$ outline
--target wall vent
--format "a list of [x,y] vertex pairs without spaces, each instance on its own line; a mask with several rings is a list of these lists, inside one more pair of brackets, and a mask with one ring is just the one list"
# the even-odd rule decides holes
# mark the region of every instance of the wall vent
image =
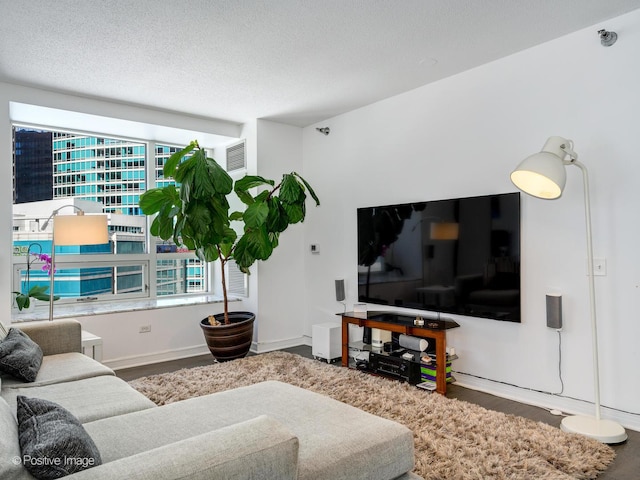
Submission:
[[228,268],[227,277],[227,289],[228,293],[234,295],[242,297],[248,297],[248,275],[241,271],[233,260],[229,260],[227,264]]
[[246,168],[245,141],[241,141],[241,142],[227,147],[226,151],[227,167],[227,171],[229,172]]

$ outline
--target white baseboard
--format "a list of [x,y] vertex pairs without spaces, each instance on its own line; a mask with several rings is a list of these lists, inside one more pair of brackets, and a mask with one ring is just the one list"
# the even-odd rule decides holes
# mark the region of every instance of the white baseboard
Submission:
[[[103,360],[103,364],[114,370],[124,369],[186,358],[202,355],[210,353],[206,345],[199,345],[190,347],[162,351],[139,355]],[[274,342],[252,343],[250,350],[254,353],[264,353],[276,350],[304,345],[312,346],[311,336],[303,336]]]
[[118,358],[105,360],[101,363],[115,370],[141,366],[186,358],[210,353],[206,344],[184,348],[168,350],[146,354]]
[[[557,409],[569,415],[579,414],[584,415],[594,415],[595,409],[594,405],[569,398],[533,391],[474,377],[457,372],[455,373],[456,385],[526,404],[539,407],[546,410]],[[640,418],[636,415],[619,411],[601,406],[601,413],[603,418],[615,421],[626,428],[640,432]]]
[[294,347],[302,345],[311,345],[310,337],[305,336],[270,342],[252,342],[251,349],[252,353],[264,353],[277,350]]

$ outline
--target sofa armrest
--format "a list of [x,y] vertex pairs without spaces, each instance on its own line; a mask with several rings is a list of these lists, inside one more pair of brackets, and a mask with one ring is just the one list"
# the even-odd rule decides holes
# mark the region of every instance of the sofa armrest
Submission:
[[42,350],[44,355],[51,355],[74,352],[81,352],[82,333],[82,329],[81,325],[78,321],[70,319],[63,320],[28,322],[17,324],[13,324],[12,327],[17,327],[25,333],[35,342],[39,345]]
[[111,480],[115,479],[140,480],[209,480],[214,478],[227,479],[254,479],[263,478],[283,480],[297,479],[298,439],[288,429],[276,420],[263,415],[250,420],[212,431],[128,457],[103,464],[66,477],[70,480]]

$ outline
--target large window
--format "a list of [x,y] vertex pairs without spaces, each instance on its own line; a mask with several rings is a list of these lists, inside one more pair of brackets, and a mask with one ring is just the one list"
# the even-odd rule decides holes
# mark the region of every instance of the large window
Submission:
[[51,254],[52,222],[46,222],[53,211],[63,207],[59,214],[73,214],[74,209],[64,207],[72,204],[88,213],[108,214],[109,244],[94,246],[56,247],[55,294],[61,297],[61,302],[183,295],[209,291],[208,268],[196,259],[194,253],[171,243],[148,237],[147,219],[139,209],[139,196],[149,188],[175,183],[172,178],[163,178],[162,168],[167,159],[182,147],[144,141],[113,138],[97,135],[14,126],[13,190],[13,290],[25,292],[35,285],[49,285],[47,273],[42,270],[44,263],[36,254]]

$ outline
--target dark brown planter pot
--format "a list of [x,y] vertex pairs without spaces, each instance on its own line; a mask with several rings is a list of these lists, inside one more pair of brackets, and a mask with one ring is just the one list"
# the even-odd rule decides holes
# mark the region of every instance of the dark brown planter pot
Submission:
[[[221,362],[245,357],[250,349],[253,337],[253,326],[255,319],[255,314],[248,312],[229,312],[229,318],[231,323],[227,325],[211,326],[208,321],[208,318],[201,320],[200,325],[202,329],[209,349],[211,353],[217,360]],[[217,314],[213,316],[222,323],[224,323],[224,314]]]

